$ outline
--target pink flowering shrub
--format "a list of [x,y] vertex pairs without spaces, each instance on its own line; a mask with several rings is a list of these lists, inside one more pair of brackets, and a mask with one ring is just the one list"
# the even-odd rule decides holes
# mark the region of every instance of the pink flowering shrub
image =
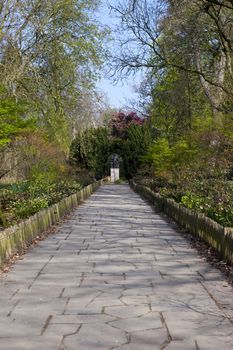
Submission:
[[143,125],[144,123],[144,119],[140,118],[135,112],[126,113],[120,112],[114,115],[112,121],[111,120],[112,131],[112,135],[114,136],[121,137],[125,135],[128,127],[132,126],[133,125]]

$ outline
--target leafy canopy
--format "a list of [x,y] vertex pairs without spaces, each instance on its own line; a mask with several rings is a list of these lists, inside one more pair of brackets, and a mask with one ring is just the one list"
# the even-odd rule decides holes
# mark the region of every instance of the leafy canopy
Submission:
[[16,101],[14,98],[7,96],[5,89],[1,87],[0,90],[1,97],[0,98],[0,148],[8,144],[14,137],[18,135],[23,131],[27,130],[28,128],[33,126],[33,120],[24,117],[24,113],[27,107],[26,103]]

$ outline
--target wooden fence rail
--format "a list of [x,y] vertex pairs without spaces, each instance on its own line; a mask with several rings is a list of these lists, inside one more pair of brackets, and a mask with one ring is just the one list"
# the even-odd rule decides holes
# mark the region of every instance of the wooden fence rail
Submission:
[[107,178],[97,181],[85,187],[78,192],[70,196],[63,199],[59,202],[55,204],[48,208],[42,210],[37,213],[29,218],[23,221],[0,232],[0,265],[2,265],[9,259],[17,253],[19,253],[23,250],[39,235],[58,222],[64,215],[68,213],[79,204],[87,198],[105,182],[110,182],[110,178],[108,176]]
[[151,202],[156,209],[164,212],[170,217],[175,220],[178,224],[192,234],[200,237],[219,252],[221,256],[221,258],[232,264],[233,262],[233,227],[225,227],[219,224],[213,220],[205,216],[205,215],[186,208],[183,205],[179,204],[172,199],[167,198],[163,197],[159,194],[154,192],[147,187],[140,185],[136,184],[134,181],[130,181],[130,184],[133,189]]

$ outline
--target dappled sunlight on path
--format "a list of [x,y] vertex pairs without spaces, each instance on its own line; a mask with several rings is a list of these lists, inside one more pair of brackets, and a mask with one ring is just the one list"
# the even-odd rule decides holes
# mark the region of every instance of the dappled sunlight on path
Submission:
[[42,242],[16,264],[11,272],[1,280],[0,289],[1,312],[0,317],[0,349],[7,350],[54,350],[111,350],[115,349],[124,350],[192,350],[217,350],[221,345],[224,350],[233,349],[233,291],[218,271],[202,260],[183,237],[160,216],[126,185],[104,185],[75,211],[71,218],[59,227],[55,233]]

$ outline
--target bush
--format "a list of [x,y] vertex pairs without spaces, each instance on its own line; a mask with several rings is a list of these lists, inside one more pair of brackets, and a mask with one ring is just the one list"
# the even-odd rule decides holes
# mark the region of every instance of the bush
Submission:
[[145,119],[139,117],[135,112],[131,112],[127,113],[120,112],[115,114],[114,114],[110,124],[112,136],[116,137],[125,138],[127,137],[127,132],[128,128],[129,128],[136,125],[142,126],[144,124],[145,120]]
[[45,176],[37,177],[36,181],[29,181],[16,184],[2,186],[0,189],[1,198],[0,205],[0,227],[6,227],[13,224],[19,220],[24,219],[49,206],[74,193],[78,192],[83,187],[79,182],[72,180],[67,181],[63,180],[56,182],[49,181]]
[[212,179],[196,179],[191,181],[172,183],[167,182],[167,183],[154,179],[149,182],[147,180],[147,185],[153,190],[160,193],[162,196],[173,199],[179,203],[190,209],[203,213],[217,222],[225,226],[229,226],[233,227],[233,182],[214,178]]
[[12,205],[11,209],[12,209],[14,214],[17,219],[23,219],[28,217],[36,213],[42,209],[48,208],[49,204],[49,203],[46,197],[38,197],[33,199],[25,200],[20,200],[14,203],[12,203]]
[[98,127],[100,128],[87,129],[79,133],[76,138],[72,143],[70,149],[70,159],[71,163],[77,165],[79,168],[88,170],[94,173],[96,177],[100,178],[105,176],[109,173],[108,159],[110,152],[110,142],[109,138],[108,131],[105,127]]
[[102,127],[85,130],[79,133],[71,145],[70,150],[70,159],[71,163],[76,165],[78,169],[87,170],[94,174],[96,178],[100,178],[109,174],[110,170],[110,162],[109,160],[112,154],[117,154],[123,161],[123,165],[121,168],[121,174],[123,173],[128,178],[132,178],[137,171],[139,166],[142,162],[142,156],[144,156],[151,142],[151,131],[149,126],[145,119],[140,118],[134,112],[126,114],[121,112],[116,114],[110,122],[110,128]]

